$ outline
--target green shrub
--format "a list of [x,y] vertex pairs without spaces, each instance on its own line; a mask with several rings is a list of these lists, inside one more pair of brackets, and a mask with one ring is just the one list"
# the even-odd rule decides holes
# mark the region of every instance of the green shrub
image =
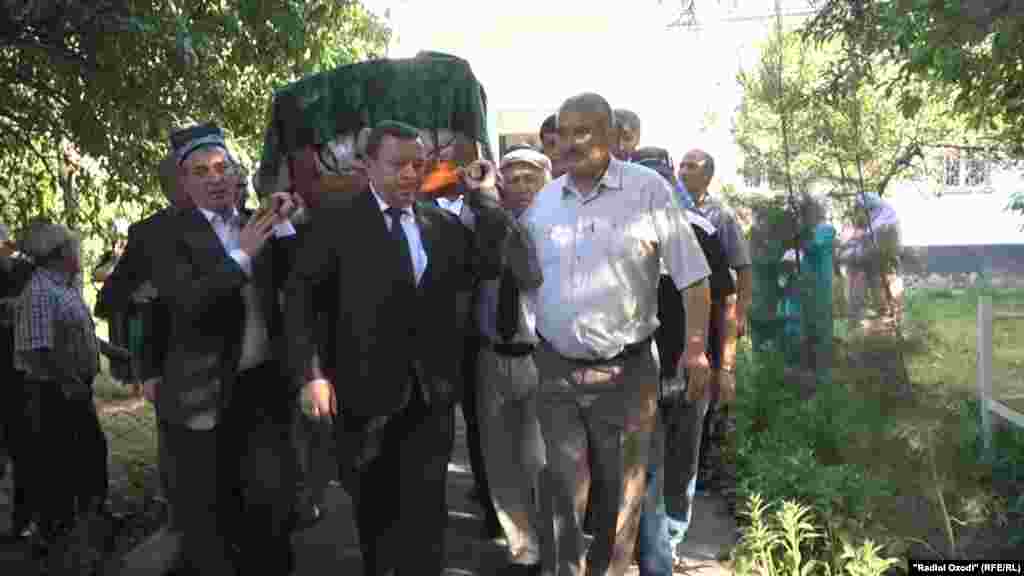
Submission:
[[753,383],[738,396],[736,414],[736,441],[737,495],[742,501],[760,493],[767,501],[792,500],[808,505],[826,516],[845,515],[858,518],[870,514],[872,497],[890,495],[892,490],[884,481],[871,475],[863,465],[843,462],[839,452],[872,436],[881,418],[876,406],[854,395],[844,386],[838,383],[807,401],[801,401],[794,386],[788,386],[785,380],[782,358],[777,354],[760,353],[756,358],[745,352],[740,363],[743,381]]
[[748,522],[737,545],[732,554],[733,568],[737,575],[778,576],[814,576],[819,575],[880,576],[893,567],[899,564],[898,560],[880,557],[881,548],[869,539],[856,546],[846,540],[816,526],[814,515],[810,507],[786,499],[772,511],[761,495],[756,493],[746,498],[742,514]]

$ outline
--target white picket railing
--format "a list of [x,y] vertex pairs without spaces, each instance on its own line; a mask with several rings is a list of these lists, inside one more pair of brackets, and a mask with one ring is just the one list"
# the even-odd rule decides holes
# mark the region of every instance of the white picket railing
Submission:
[[[992,395],[992,359],[993,321],[1005,321],[1024,320],[1024,314],[1016,313],[993,313],[991,296],[981,295],[978,302],[977,331],[977,383],[979,396],[983,442],[987,454],[992,448],[992,416],[993,412],[1014,425],[1024,428],[1024,414],[1011,408]],[[1002,397],[1003,400],[1016,399],[1023,396],[1017,395],[1012,397]]]

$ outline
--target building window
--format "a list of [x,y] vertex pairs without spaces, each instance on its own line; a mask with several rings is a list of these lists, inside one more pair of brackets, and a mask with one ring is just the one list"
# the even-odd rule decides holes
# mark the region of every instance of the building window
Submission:
[[944,159],[944,184],[948,187],[959,187],[961,180],[961,162],[958,154],[954,155],[946,155]]
[[965,162],[965,186],[982,186],[990,184],[991,178],[991,164],[987,160],[980,158],[968,158]]

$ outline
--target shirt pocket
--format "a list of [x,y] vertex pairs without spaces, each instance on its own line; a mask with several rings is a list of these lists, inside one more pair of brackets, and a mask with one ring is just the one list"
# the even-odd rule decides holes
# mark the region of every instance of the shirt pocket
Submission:
[[648,228],[643,221],[630,214],[616,214],[594,221],[595,240],[597,245],[602,246],[605,256],[612,261],[637,261],[648,255],[653,251],[656,241],[652,233],[648,233]]

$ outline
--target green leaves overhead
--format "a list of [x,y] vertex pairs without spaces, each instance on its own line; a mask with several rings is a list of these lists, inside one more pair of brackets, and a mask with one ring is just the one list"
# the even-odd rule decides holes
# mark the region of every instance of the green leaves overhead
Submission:
[[962,120],[950,112],[950,98],[943,90],[916,80],[909,80],[902,99],[891,97],[893,83],[900,71],[880,58],[860,58],[837,40],[814,44],[795,32],[773,37],[763,48],[761,63],[753,70],[739,74],[744,96],[735,120],[734,136],[743,153],[744,172],[750,177],[765,177],[773,191],[786,191],[786,150],[782,130],[783,119],[787,120],[789,167],[795,194],[815,191],[837,196],[850,196],[863,190],[884,195],[893,180],[926,177],[936,171],[935,147],[943,143],[978,144],[979,135],[968,128]]
[[59,151],[63,142],[97,163],[94,170],[78,170],[91,176],[73,181],[74,194],[98,200],[103,210],[82,214],[83,223],[100,230],[113,207],[143,209],[161,202],[156,167],[166,150],[169,129],[187,121],[217,120],[246,157],[258,158],[266,121],[267,109],[273,90],[306,74],[383,54],[391,33],[386,24],[367,12],[358,2],[330,0],[173,0],[155,3],[141,0],[102,0],[98,2],[50,1],[6,2],[0,9],[0,165],[9,170],[0,181],[0,218],[17,225],[24,207],[61,206],[60,201],[38,201],[42,197],[60,198],[57,178],[45,177],[65,163]]
[[967,119],[974,127],[998,130],[1005,145],[1011,147],[1016,155],[1024,155],[1024,3],[986,0],[823,0],[820,11],[805,29],[807,37],[821,43],[835,41],[850,49],[867,56],[884,58],[894,64],[899,72],[891,81],[898,97],[905,99],[915,97],[909,87],[914,79],[938,83],[950,92],[955,112]]

